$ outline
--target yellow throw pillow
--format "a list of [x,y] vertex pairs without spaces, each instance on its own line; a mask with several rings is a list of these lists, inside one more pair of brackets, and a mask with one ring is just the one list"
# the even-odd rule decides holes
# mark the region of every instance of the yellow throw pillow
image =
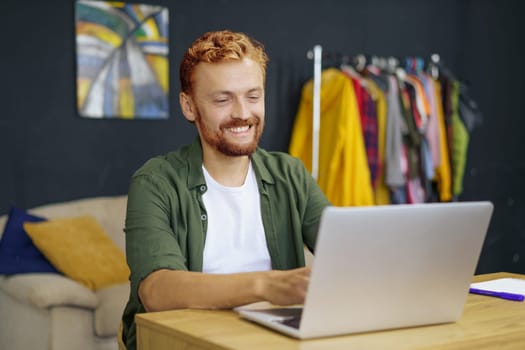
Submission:
[[35,223],[24,222],[24,228],[34,243],[49,261],[60,271],[69,278],[75,280],[91,289],[96,290],[114,284],[128,281],[129,271],[124,254],[104,231],[93,217],[86,216],[58,219]]

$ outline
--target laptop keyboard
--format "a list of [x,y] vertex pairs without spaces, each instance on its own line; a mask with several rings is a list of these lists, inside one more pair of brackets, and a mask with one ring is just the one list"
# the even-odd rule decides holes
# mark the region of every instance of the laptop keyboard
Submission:
[[277,321],[279,322],[290,327],[297,329],[299,329],[299,327],[301,319],[301,315],[297,315],[299,316],[294,316],[283,320]]
[[299,329],[302,313],[302,308],[297,308],[293,307],[291,308],[280,308],[270,309],[268,312],[274,315],[282,317],[282,319],[276,320],[274,321],[283,324],[296,329]]

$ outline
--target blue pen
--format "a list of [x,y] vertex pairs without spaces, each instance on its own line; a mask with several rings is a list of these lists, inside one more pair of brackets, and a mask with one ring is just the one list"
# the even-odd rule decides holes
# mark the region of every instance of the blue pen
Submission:
[[502,299],[517,301],[523,301],[525,298],[525,296],[520,294],[504,292],[493,291],[474,288],[470,288],[469,291],[470,293],[501,298]]

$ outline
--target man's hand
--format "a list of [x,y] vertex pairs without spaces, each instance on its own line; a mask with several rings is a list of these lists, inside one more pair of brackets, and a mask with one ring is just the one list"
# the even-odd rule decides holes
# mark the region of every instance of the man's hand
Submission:
[[264,273],[259,285],[260,297],[264,300],[276,305],[282,305],[303,304],[304,302],[309,282],[309,278],[311,270],[310,267],[304,267],[295,269],[282,271],[278,270],[274,270]]

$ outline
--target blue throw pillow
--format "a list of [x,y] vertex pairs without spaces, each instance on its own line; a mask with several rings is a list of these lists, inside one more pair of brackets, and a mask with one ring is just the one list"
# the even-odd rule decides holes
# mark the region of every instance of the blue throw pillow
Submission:
[[23,222],[35,222],[46,221],[46,219],[28,214],[26,211],[13,207],[12,206],[0,242],[0,274],[9,275],[23,273],[48,272],[59,273],[55,268],[38,249],[34,244],[23,228]]

